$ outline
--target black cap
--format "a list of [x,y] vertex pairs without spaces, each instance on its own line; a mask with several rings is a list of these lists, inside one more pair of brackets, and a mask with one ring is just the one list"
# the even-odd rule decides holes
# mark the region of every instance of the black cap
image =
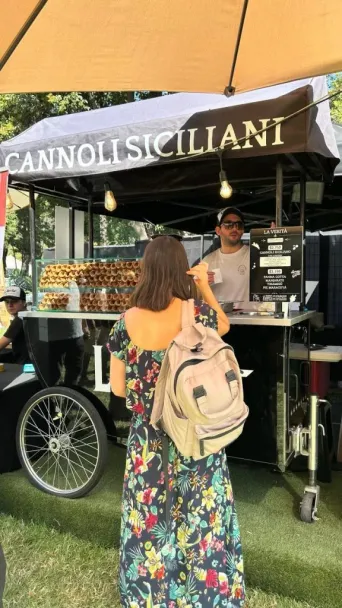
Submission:
[[0,299],[0,303],[7,299],[20,300],[26,301],[26,294],[24,290],[18,286],[12,285],[14,286],[8,286],[5,290],[3,295]]
[[238,209],[234,207],[228,207],[222,212],[218,215],[217,220],[217,225],[220,226],[224,220],[224,219],[227,215],[232,214],[238,216],[241,220],[244,225],[245,222],[244,217],[242,212]]

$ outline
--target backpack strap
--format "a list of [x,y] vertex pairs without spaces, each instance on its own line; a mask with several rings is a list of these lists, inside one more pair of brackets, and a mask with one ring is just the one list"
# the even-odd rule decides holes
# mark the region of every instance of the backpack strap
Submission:
[[182,329],[183,329],[194,326],[196,323],[195,319],[194,306],[194,299],[188,299],[190,300],[183,301],[182,304]]
[[155,388],[153,404],[152,410],[150,418],[150,422],[155,429],[159,429],[158,423],[162,416],[164,403],[164,399],[166,387],[167,378],[169,373],[170,368],[169,355],[169,351],[172,346],[172,342],[166,352],[164,356]]

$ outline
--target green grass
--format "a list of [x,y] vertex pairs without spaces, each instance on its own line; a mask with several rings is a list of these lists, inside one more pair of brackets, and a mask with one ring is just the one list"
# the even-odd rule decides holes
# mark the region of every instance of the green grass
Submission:
[[76,538],[69,534],[61,534],[42,525],[24,523],[7,516],[0,516],[0,535],[6,557],[8,572],[5,593],[4,608],[112,608],[120,606],[117,583],[118,550],[106,549]]
[[[4,604],[4,608],[120,608],[120,603],[117,582],[118,550],[106,549],[76,538],[69,534],[62,534],[45,526],[17,521],[12,517],[1,515],[0,520],[0,537],[5,551],[8,569]],[[248,597],[248,608],[312,608],[309,604],[278,596],[273,594],[269,595],[259,590],[250,590]]]
[[[274,593],[318,607],[341,608],[342,570],[342,521],[341,517],[342,493],[342,473],[334,473],[333,484],[322,485],[319,513],[320,520],[312,525],[303,524],[298,517],[298,509],[307,475],[287,474],[283,476],[273,474],[264,469],[233,464],[230,466],[242,534],[248,588],[262,589],[266,593]],[[97,544],[100,551],[117,549],[119,540],[121,495],[125,450],[112,446],[110,450],[110,461],[105,475],[96,489],[89,495],[82,499],[72,501],[55,497],[42,493],[31,486],[21,471],[0,476],[0,512],[14,515],[19,519],[41,523],[62,532],[69,532],[83,541],[90,541],[94,551]],[[293,603],[277,604],[274,597],[264,604],[268,608],[283,606],[297,608]],[[260,608],[254,601],[252,594],[249,606]]]

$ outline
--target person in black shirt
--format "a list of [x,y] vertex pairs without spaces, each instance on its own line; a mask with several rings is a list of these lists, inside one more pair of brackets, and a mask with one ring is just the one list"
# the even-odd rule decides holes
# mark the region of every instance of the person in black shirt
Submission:
[[[22,288],[15,286],[11,286],[6,289],[2,298],[0,298],[0,302],[4,301],[8,312],[13,318],[8,328],[4,334],[0,339],[0,351],[0,361],[4,362],[22,364],[30,362],[30,360],[26,344],[22,320],[19,318],[18,313],[26,309],[26,294]],[[8,352],[3,350],[10,344],[12,344],[12,350]]]

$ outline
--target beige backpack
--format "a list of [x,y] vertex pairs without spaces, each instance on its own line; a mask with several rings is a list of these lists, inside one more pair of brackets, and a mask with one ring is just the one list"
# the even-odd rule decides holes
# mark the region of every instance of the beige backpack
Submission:
[[182,329],[172,342],[166,352],[161,368],[155,391],[154,402],[151,417],[151,424],[157,429],[162,429],[172,440],[182,455],[197,460],[217,452],[238,438],[241,433],[249,411],[243,399],[243,388],[240,370],[233,349],[222,340],[214,329],[206,327],[200,322],[196,323],[194,311],[194,301],[190,300],[182,303]]

